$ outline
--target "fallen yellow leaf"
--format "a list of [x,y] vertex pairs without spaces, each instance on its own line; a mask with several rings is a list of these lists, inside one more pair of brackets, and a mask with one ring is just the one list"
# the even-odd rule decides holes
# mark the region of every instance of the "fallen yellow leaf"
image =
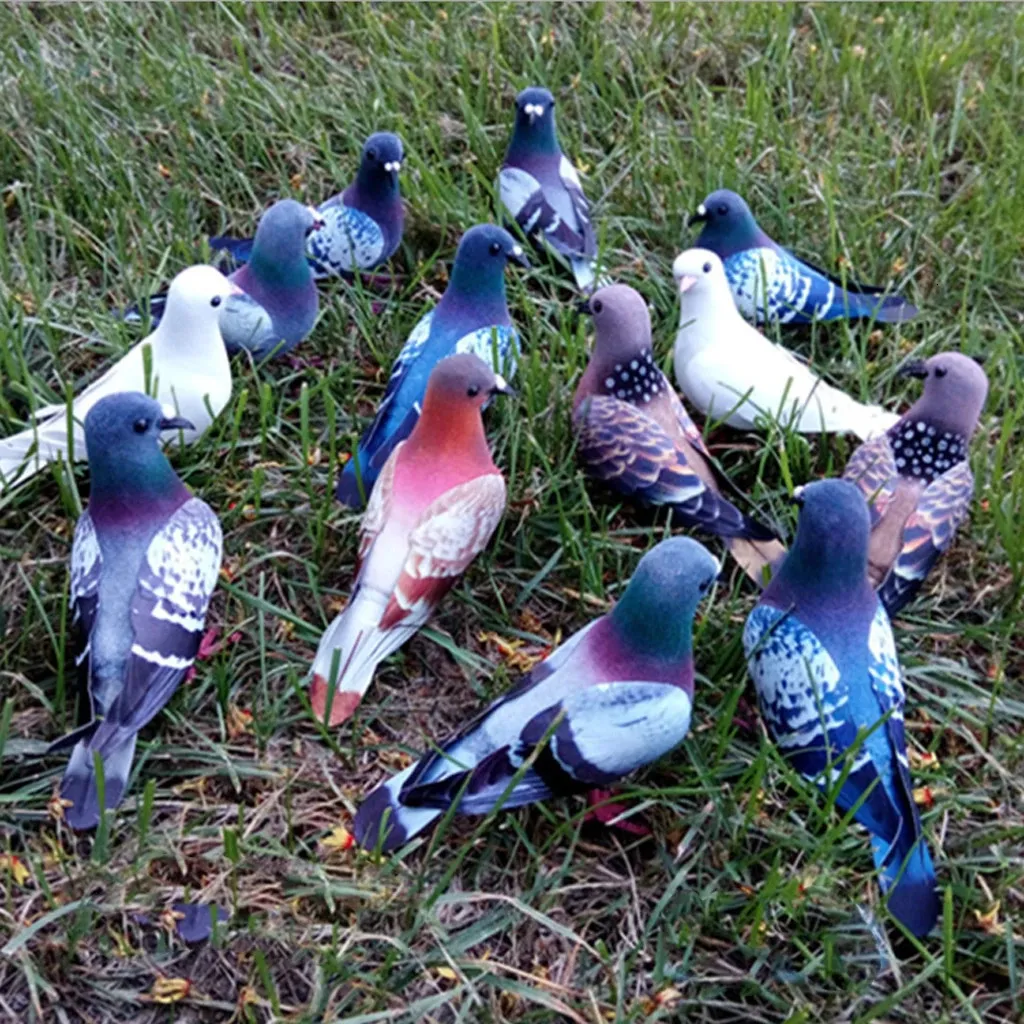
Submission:
[[1005,931],[1005,925],[998,921],[1000,906],[1000,901],[995,901],[987,912],[983,913],[974,909],[974,914],[978,923],[982,930],[988,934],[995,936],[1002,936]]
[[158,976],[154,984],[150,994],[154,1002],[167,1005],[179,1002],[190,994],[192,986],[189,980],[182,978],[170,978],[163,976]]
[[170,179],[172,173],[170,169],[165,165],[158,162],[157,169],[160,175],[165,179]]
[[6,868],[16,884],[20,886],[24,886],[31,876],[31,873],[22,860],[18,857],[12,854],[2,854],[0,857],[0,869]]
[[342,825],[336,825],[328,835],[320,840],[321,847],[330,852],[339,851],[346,851],[354,845],[355,841],[353,835]]
[[457,974],[451,968],[444,966],[446,967],[436,967],[435,972],[440,978],[451,981],[457,981]]
[[909,760],[911,768],[915,771],[920,771],[939,767],[940,762],[937,756],[931,752],[920,752],[911,747],[908,751]]
[[228,707],[227,719],[226,724],[229,738],[234,740],[251,731],[250,727],[253,720],[253,713],[232,703]]

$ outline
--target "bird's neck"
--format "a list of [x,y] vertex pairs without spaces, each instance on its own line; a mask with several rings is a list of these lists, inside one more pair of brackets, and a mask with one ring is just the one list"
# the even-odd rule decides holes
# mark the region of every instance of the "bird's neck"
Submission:
[[616,633],[631,650],[644,657],[670,665],[676,665],[690,660],[692,653],[692,612],[688,616],[683,608],[679,610],[673,621],[669,622],[651,614],[652,602],[636,592],[635,586],[632,590],[628,588],[610,613],[610,621]]
[[975,430],[980,412],[963,406],[953,407],[940,406],[929,395],[922,395],[889,431],[891,437],[898,436],[910,424],[924,423],[939,432],[952,434],[966,446]]
[[312,279],[312,274],[304,251],[300,249],[296,251],[284,253],[279,252],[271,253],[256,239],[248,262],[235,276],[236,283],[245,290],[245,280],[251,278],[268,287],[281,288],[304,288]]
[[361,165],[357,173],[354,185],[355,196],[363,201],[383,204],[397,200],[400,194],[399,181],[396,175],[387,172],[383,173],[377,170]]
[[844,543],[842,538],[830,538],[822,544],[798,534],[792,549],[785,558],[764,593],[765,600],[782,608],[796,606],[803,620],[804,615],[844,608],[852,614],[858,609],[873,609],[876,598],[868,577],[867,543]]
[[98,526],[114,526],[169,515],[192,496],[161,451],[143,460],[119,457],[117,452],[90,458],[91,484],[89,509],[91,515]]
[[533,158],[548,158],[562,155],[553,118],[547,118],[539,124],[528,127],[517,123],[513,133],[506,159],[506,163],[516,166],[525,165]]
[[427,456],[439,467],[447,462],[479,467],[481,472],[496,471],[487,441],[480,409],[462,401],[452,402],[448,397],[427,391],[420,417],[406,443],[408,457]]
[[483,268],[479,266],[460,263],[457,258],[452,268],[448,285],[438,305],[438,311],[444,317],[458,316],[464,312],[472,312],[477,320],[481,319],[484,313],[490,313],[494,318],[488,322],[508,323],[507,302],[503,268],[499,266]]

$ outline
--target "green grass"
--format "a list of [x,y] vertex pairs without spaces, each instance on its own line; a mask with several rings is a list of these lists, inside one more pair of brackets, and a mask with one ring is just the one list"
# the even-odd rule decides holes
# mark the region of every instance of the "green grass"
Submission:
[[[606,7],[0,7],[0,427],[17,428],[30,390],[47,400],[89,379],[138,336],[108,313],[204,255],[208,232],[249,230],[266,202],[286,193],[317,202],[347,181],[366,133],[391,128],[405,139],[408,229],[384,313],[372,315],[370,294],[338,285],[325,290],[321,323],[300,354],[325,360],[321,370],[236,364],[235,401],[201,443],[173,456],[180,473],[223,517],[229,578],[216,593],[209,622],[242,637],[205,663],[142,740],[130,797],[97,837],[74,836],[47,813],[63,765],[19,756],[71,722],[66,570],[74,519],[89,489],[86,468],[42,478],[0,503],[1,691],[0,853],[17,855],[31,873],[22,884],[0,868],[0,1019],[22,1021],[758,1021],[1019,1021],[1024,1013],[1024,655],[1019,624],[1024,587],[1023,318],[1024,19],[1014,7],[674,7],[635,4]],[[497,460],[510,479],[510,508],[498,535],[424,632],[383,668],[355,724],[326,736],[298,695],[319,634],[348,589],[358,520],[330,498],[336,464],[367,421],[405,334],[444,286],[444,268],[464,227],[490,217],[514,92],[535,81],[556,91],[562,144],[583,169],[611,271],[651,300],[658,354],[668,361],[676,320],[670,261],[692,239],[684,218],[713,186],[743,192],[769,232],[823,263],[903,288],[924,313],[901,329],[837,324],[783,335],[845,389],[895,406],[916,392],[893,374],[905,357],[953,348],[987,356],[993,391],[972,454],[979,492],[969,524],[895,630],[908,686],[911,746],[939,759],[918,777],[935,798],[923,814],[947,903],[940,931],[919,945],[902,940],[879,906],[865,835],[847,827],[786,769],[753,716],[738,633],[755,592],[736,572],[720,585],[697,629],[699,679],[693,733],[677,752],[624,787],[624,798],[655,830],[647,842],[582,824],[583,804],[570,802],[453,824],[443,835],[392,858],[326,852],[319,841],[350,816],[367,789],[515,679],[484,631],[541,645],[578,628],[614,595],[665,525],[584,486],[572,462],[569,403],[589,345],[557,267],[509,272],[510,303],[525,338],[519,400],[487,415]],[[763,514],[791,526],[786,485],[840,470],[851,448],[842,439],[761,438],[718,430],[714,452]],[[183,897],[217,901],[234,914],[212,943],[193,950],[140,921]],[[187,998],[167,1008],[148,1001],[159,974],[191,982]],[[978,921],[998,901],[1000,932]],[[247,732],[232,728],[238,707],[253,714]]]

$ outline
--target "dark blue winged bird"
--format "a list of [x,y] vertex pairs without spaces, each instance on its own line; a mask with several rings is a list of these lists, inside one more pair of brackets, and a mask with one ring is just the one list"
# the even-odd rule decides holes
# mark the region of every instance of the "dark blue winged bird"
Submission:
[[826,479],[801,488],[795,497],[801,508],[795,543],[747,619],[743,641],[766,727],[788,761],[806,778],[827,789],[840,785],[835,804],[842,814],[855,809],[854,818],[869,830],[881,888],[888,893],[889,911],[918,937],[930,932],[940,911],[935,871],[912,792],[903,719],[905,696],[890,622],[868,578],[869,513],[862,494],[852,482]]
[[380,472],[396,445],[409,436],[419,417],[432,369],[445,357],[466,352],[474,354],[507,378],[511,378],[517,365],[519,341],[507,307],[504,272],[508,260],[529,267],[521,246],[502,228],[485,223],[469,229],[459,243],[447,288],[438,304],[417,323],[393,365],[388,384],[374,420],[361,439],[356,454],[348,461],[337,485],[337,499],[353,509],[363,506]]
[[730,190],[718,190],[707,196],[688,223],[704,225],[694,247],[710,250],[721,258],[738,308],[746,316],[759,322],[775,318],[784,323],[809,323],[815,320],[869,318],[882,322],[903,322],[916,316],[918,309],[898,295],[886,293],[886,289],[842,279],[796,256],[776,243],[761,229],[743,198]]

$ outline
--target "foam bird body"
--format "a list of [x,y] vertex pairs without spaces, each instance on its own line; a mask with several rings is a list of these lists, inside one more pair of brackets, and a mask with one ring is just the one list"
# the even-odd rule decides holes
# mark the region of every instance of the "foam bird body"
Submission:
[[492,225],[478,225],[468,230],[459,243],[447,288],[437,306],[417,323],[391,369],[388,384],[374,420],[361,439],[356,454],[348,461],[337,485],[337,498],[348,507],[361,507],[395,446],[409,436],[419,417],[431,372],[442,359],[457,353],[472,353],[511,379],[514,374],[519,352],[519,340],[508,310],[503,272],[508,260],[529,266],[521,248],[505,230]]
[[[246,349],[257,359],[288,353],[309,334],[317,318],[319,307],[318,291],[305,252],[306,238],[322,223],[316,211],[289,198],[275,203],[262,216],[246,263],[230,274],[229,279],[237,290],[224,305],[220,317],[220,328],[228,352],[233,354]],[[148,300],[151,322],[159,323],[164,312],[164,297],[157,295]],[[138,319],[138,314],[132,311],[126,319]]]
[[397,445],[385,464],[362,521],[358,570],[349,604],[324,632],[314,661],[311,701],[317,716],[335,725],[349,717],[372,681],[377,665],[409,639],[427,620],[436,606],[490,539],[504,511],[506,494],[504,479],[492,460],[482,423],[481,408],[490,396],[510,390],[477,356],[467,353],[444,359],[433,371],[420,418],[408,438]]
[[542,239],[569,263],[578,287],[587,293],[595,286],[596,240],[587,202],[575,167],[562,152],[557,136],[554,117],[554,98],[548,90],[534,87],[523,90],[516,99],[516,117],[512,136],[499,177],[499,193],[503,206],[527,235]]
[[799,498],[802,506],[795,542],[748,618],[742,639],[767,730],[795,770],[824,788],[836,787],[845,769],[850,771],[835,800],[839,813],[847,813],[863,800],[853,817],[871,832],[873,856],[892,913],[916,935],[926,935],[935,923],[939,909],[935,873],[912,792],[903,719],[905,696],[890,622],[867,577],[869,518],[862,494],[848,481],[828,480],[805,486]]
[[889,615],[894,615],[912,599],[938,558],[951,544],[956,532],[967,516],[975,485],[968,459],[968,445],[978,423],[988,390],[987,376],[974,360],[957,353],[944,353],[909,365],[902,372],[925,380],[924,394],[889,431],[863,444],[854,453],[842,475],[859,487],[869,504],[872,522],[868,572]]
[[[105,396],[124,391],[145,392],[148,383],[160,402],[170,406],[194,426],[180,433],[187,442],[200,436],[230,400],[232,387],[230,366],[219,327],[220,310],[235,289],[219,271],[207,266],[196,266],[181,272],[172,282],[166,300],[166,315],[159,326],[96,381],[77,395],[72,404],[71,451],[68,447],[68,417],[65,405],[53,405],[37,409],[35,425],[10,438],[0,439],[0,488],[25,482],[51,462],[62,458],[71,460],[85,458],[85,439],[82,424],[90,409]],[[145,352],[148,348],[151,360],[151,374],[147,380]]]
[[[346,189],[322,203],[316,210],[320,223],[308,236],[308,259],[314,278],[320,280],[336,276],[351,278],[355,272],[372,270],[391,259],[401,243],[404,224],[404,208],[401,197],[399,174],[404,156],[401,141],[392,133],[374,133],[364,143],[360,164],[356,177]],[[223,236],[210,239],[211,249],[228,251],[235,259],[243,262],[250,259],[253,249],[253,240]]]
[[[670,538],[645,555],[614,609],[574,635],[516,686],[441,747],[372,792],[359,809],[354,826],[357,841],[366,848],[394,849],[435,823],[455,803],[460,814],[486,814],[497,806],[511,808],[609,783],[659,759],[682,741],[690,728],[694,681],[692,626],[695,610],[718,576],[719,564],[700,544],[688,538]],[[549,743],[513,785],[526,760],[549,734]]]
[[706,415],[741,429],[753,429],[759,419],[771,418],[802,433],[852,432],[863,439],[889,428],[899,418],[876,406],[863,405],[824,381],[786,349],[770,341],[744,319],[737,309],[720,258],[709,250],[691,249],[677,257],[673,269],[681,301],[680,327],[675,342],[674,360],[677,383],[689,401]]
[[596,338],[590,362],[578,386],[574,401],[573,421],[578,440],[577,455],[587,473],[621,493],[651,505],[667,505],[672,509],[674,521],[686,527],[697,527],[735,543],[738,558],[744,563],[743,553],[750,546],[762,549],[754,563],[773,562],[783,551],[771,532],[748,518],[721,495],[703,438],[653,357],[649,314],[642,296],[626,285],[611,285],[595,292],[585,307],[595,320]]
[[101,399],[86,416],[85,433],[91,472],[91,502],[75,527],[71,571],[71,606],[78,637],[77,665],[90,720],[52,746],[51,751],[71,749],[70,761],[61,784],[60,797],[70,802],[64,815],[73,828],[88,829],[97,826],[101,812],[94,758],[98,754],[102,762],[106,809],[117,807],[126,791],[138,734],[167,703],[195,658],[202,637],[207,606],[220,569],[222,541],[218,517],[181,483],[159,446],[161,430],[191,428],[183,418],[166,418],[159,403],[138,393],[121,393]]
[[809,323],[816,320],[871,318],[881,322],[903,322],[917,315],[916,308],[898,295],[888,294],[885,289],[842,279],[799,258],[772,240],[758,225],[745,201],[733,191],[720,190],[710,194],[690,219],[690,224],[701,223],[703,227],[694,247],[712,251],[721,258],[737,306],[744,316],[762,322],[775,318],[784,323]]

